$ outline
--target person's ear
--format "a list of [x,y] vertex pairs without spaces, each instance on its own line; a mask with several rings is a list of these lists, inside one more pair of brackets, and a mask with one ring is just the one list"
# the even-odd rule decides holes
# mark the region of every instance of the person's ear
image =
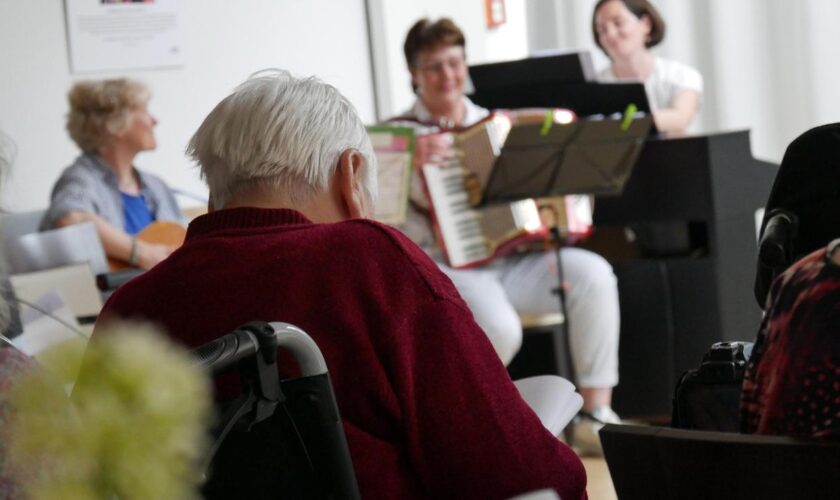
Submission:
[[350,218],[366,218],[368,214],[367,199],[364,187],[363,176],[364,163],[362,155],[356,150],[352,149],[347,149],[340,155],[337,170],[337,179],[339,186],[339,192],[343,209]]
[[652,32],[653,24],[651,18],[648,14],[644,14],[640,19],[642,23],[646,33],[647,39],[649,41]]
[[420,87],[420,84],[418,76],[418,69],[415,67],[410,67],[409,70],[411,78],[411,80],[412,88],[415,89],[415,93]]
[[108,126],[106,128],[106,133],[109,141],[114,141],[122,139],[125,135],[126,130],[114,130],[114,127]]

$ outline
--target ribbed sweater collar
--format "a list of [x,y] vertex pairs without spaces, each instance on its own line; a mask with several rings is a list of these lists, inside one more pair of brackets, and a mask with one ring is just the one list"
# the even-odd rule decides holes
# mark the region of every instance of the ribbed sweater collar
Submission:
[[228,229],[243,229],[302,224],[313,224],[302,213],[289,209],[272,209],[245,207],[215,211],[201,216],[193,220],[188,226],[187,239],[211,232]]

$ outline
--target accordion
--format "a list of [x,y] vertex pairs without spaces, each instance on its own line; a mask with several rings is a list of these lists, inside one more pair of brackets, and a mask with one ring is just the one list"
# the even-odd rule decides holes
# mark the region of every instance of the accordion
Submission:
[[546,240],[550,227],[556,224],[563,239],[570,243],[587,236],[592,230],[592,202],[588,195],[579,195],[534,199],[477,207],[494,165],[511,125],[511,120],[507,116],[496,114],[461,132],[451,133],[455,156],[448,164],[427,164],[422,166],[421,176],[427,196],[438,243],[452,268],[467,268],[483,264],[499,256],[534,246],[534,242]]

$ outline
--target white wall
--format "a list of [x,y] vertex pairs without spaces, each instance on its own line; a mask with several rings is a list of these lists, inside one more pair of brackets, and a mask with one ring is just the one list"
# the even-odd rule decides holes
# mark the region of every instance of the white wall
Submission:
[[[506,0],[507,23],[495,29],[486,28],[482,0],[369,0],[379,116],[376,116],[363,0],[181,0],[183,44],[187,63],[181,68],[126,73],[149,83],[155,93],[150,108],[160,121],[157,129],[159,149],[138,156],[137,165],[161,175],[175,187],[204,194],[204,186],[182,152],[189,137],[212,106],[253,71],[267,67],[285,67],[299,74],[318,74],[341,89],[355,103],[364,121],[386,118],[406,109],[413,100],[402,52],[404,37],[411,24],[421,17],[451,16],[466,32],[469,64],[526,57],[533,50],[549,48],[594,48],[589,26],[593,0]],[[835,0],[707,0],[700,2],[681,0],[655,0],[670,25],[665,43],[656,49],[660,54],[694,64],[705,76],[706,92],[698,128],[703,131],[751,128],[755,156],[779,161],[786,144],[807,128],[840,118],[840,45],[836,41],[836,20],[840,18],[840,3]],[[0,128],[16,142],[18,154],[3,194],[3,206],[14,211],[46,207],[51,184],[78,152],[64,131],[65,94],[75,79],[119,76],[114,74],[70,75],[62,0],[0,0]],[[606,64],[606,59],[594,49],[596,64]]]
[[[667,34],[663,44],[653,50],[660,55],[685,62],[699,69],[705,80],[704,100],[696,130],[700,132],[740,129],[750,129],[754,156],[779,162],[788,143],[807,129],[824,123],[840,121],[840,45],[837,41],[837,21],[840,17],[840,2],[833,0],[652,0],[667,22]],[[590,48],[600,65],[608,62],[595,47],[590,28],[592,9],[596,0],[528,0],[529,40],[532,48]]]
[[3,194],[3,206],[10,210],[19,211],[46,207],[52,183],[79,152],[64,130],[64,118],[67,111],[66,94],[74,80],[128,75],[148,83],[154,92],[149,110],[160,120],[157,128],[158,150],[138,155],[136,164],[163,177],[173,187],[204,194],[206,189],[183,152],[189,138],[212,107],[252,72],[269,67],[286,68],[299,75],[316,74],[337,87],[355,104],[365,122],[374,121],[374,102],[364,4],[364,0],[181,0],[181,31],[186,63],[182,68],[138,71],[125,73],[72,75],[69,71],[63,4],[62,0],[0,0],[0,129],[17,144],[17,155]]
[[371,11],[371,32],[374,56],[379,110],[379,119],[386,119],[407,109],[414,100],[403,52],[403,45],[407,32],[416,21],[424,17],[435,19],[449,16],[465,33],[468,64],[499,61],[528,57],[526,2],[531,0],[509,0],[505,1],[507,23],[495,28],[486,28],[483,0],[427,0],[419,1],[397,0],[369,0]]

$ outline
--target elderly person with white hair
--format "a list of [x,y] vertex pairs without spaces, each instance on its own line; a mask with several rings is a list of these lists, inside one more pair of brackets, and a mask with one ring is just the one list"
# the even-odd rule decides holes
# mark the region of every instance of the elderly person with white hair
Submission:
[[[17,482],[10,477],[10,472],[7,466],[7,448],[9,441],[8,431],[10,422],[14,416],[14,409],[8,399],[12,392],[19,374],[32,367],[33,362],[13,345],[7,336],[13,314],[8,299],[10,285],[6,277],[2,262],[0,262],[0,498],[12,500],[25,497]],[[7,174],[12,154],[11,145],[4,133],[0,130],[0,181]]]
[[159,177],[136,168],[133,163],[137,153],[157,148],[153,129],[158,121],[148,112],[149,90],[143,83],[126,79],[77,82],[68,93],[70,109],[67,119],[67,131],[83,153],[64,171],[52,189],[50,206],[41,224],[43,230],[93,221],[106,254],[110,259],[147,269],[164,259],[174,250],[173,246],[145,242],[134,236],[155,221],[186,222],[171,191]]
[[[192,221],[184,245],[156,267],[119,289],[104,308],[100,323],[114,316],[149,319],[167,328],[173,338],[190,347],[201,345],[252,320],[285,321],[305,329],[318,344],[329,366],[362,498],[503,498],[542,488],[555,488],[564,499],[585,498],[585,473],[575,453],[548,432],[520,396],[491,345],[451,283],[422,250],[396,230],[368,219],[376,193],[376,163],[368,136],[352,105],[334,88],[313,78],[299,79],[279,70],[255,75],[217,105],[197,131],[188,147],[211,191],[211,212]],[[255,449],[237,456],[237,464],[270,482],[277,477],[274,444],[262,441]],[[283,495],[258,483],[230,478],[230,493],[245,498]],[[217,397],[222,402],[240,395],[236,377],[216,379]],[[294,374],[292,367],[279,363],[281,378]],[[93,340],[102,333],[98,324]]]

